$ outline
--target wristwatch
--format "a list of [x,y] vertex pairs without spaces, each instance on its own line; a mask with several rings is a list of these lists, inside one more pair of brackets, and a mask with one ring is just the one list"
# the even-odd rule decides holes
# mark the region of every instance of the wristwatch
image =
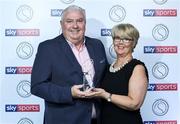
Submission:
[[111,92],[107,98],[107,101],[110,102],[111,102],[111,97],[112,95]]

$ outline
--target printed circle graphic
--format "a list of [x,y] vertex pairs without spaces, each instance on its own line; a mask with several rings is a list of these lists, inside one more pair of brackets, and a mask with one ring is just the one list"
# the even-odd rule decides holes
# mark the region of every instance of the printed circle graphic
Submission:
[[33,124],[33,122],[28,118],[23,118],[16,124]]
[[169,72],[169,68],[168,67],[165,63],[161,62],[159,62],[155,64],[152,69],[152,73],[155,78],[159,79],[163,79],[167,76]]
[[120,22],[124,20],[126,16],[126,12],[124,8],[123,7],[119,5],[116,5],[112,7],[109,12],[109,16],[112,21],[116,22]]
[[23,5],[19,7],[16,12],[17,19],[22,22],[27,22],[31,20],[33,16],[33,10],[30,6],[26,5]]
[[75,1],[73,0],[59,0],[66,4],[69,4]]
[[155,3],[161,5],[166,3],[168,1],[166,0],[154,0]]
[[109,48],[109,52],[110,56],[114,59],[116,59],[116,54],[114,50],[114,45],[112,43],[111,46]]
[[168,29],[165,25],[161,24],[157,25],[153,28],[152,34],[155,40],[159,41],[163,41],[167,39],[169,34],[169,30]]
[[19,57],[19,58],[23,59],[27,59],[31,57],[33,53],[33,48],[31,44],[27,42],[23,42],[19,44],[16,50],[16,52]]
[[162,116],[166,114],[167,113],[169,109],[169,105],[168,105],[167,101],[166,101],[162,99],[159,99],[155,101],[152,106],[153,113],[158,116]]
[[31,96],[30,87],[30,82],[26,80],[21,81],[19,84],[18,84],[16,89],[19,96],[24,97],[22,98],[26,98],[30,96]]

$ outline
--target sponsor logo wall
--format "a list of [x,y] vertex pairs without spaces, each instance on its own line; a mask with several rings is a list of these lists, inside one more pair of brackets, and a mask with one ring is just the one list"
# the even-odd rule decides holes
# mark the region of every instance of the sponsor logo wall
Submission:
[[141,113],[143,118],[144,124],[180,124],[180,95],[179,91],[180,79],[180,65],[179,67],[180,59],[179,51],[180,43],[180,19],[179,15],[180,1],[178,0],[120,0],[103,0],[49,0],[45,1],[41,0],[0,0],[0,30],[1,34],[0,41],[0,118],[0,124],[42,124],[44,107],[43,99],[33,96],[30,92],[30,77],[33,63],[37,49],[38,44],[43,41],[54,37],[58,35],[62,32],[59,22],[63,9],[71,4],[75,4],[81,6],[86,9],[87,21],[87,27],[86,35],[101,39],[105,47],[108,59],[111,64],[116,58],[112,43],[111,34],[111,27],[120,23],[131,23],[139,29],[141,38],[140,36],[139,42],[133,54],[135,57],[144,61],[148,69],[150,77],[147,96],[141,109]]

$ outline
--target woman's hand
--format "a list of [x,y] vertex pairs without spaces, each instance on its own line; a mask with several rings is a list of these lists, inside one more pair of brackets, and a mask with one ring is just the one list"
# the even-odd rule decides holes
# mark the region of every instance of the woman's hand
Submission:
[[106,92],[104,89],[100,88],[92,88],[90,91],[86,92],[85,98],[86,96],[86,98],[90,98],[97,97],[107,99],[107,97],[108,97],[110,93]]

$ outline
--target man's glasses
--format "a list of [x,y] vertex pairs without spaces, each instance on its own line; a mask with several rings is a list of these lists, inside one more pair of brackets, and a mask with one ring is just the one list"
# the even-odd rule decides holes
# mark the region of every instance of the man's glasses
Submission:
[[133,41],[133,39],[125,38],[121,39],[123,38],[117,37],[113,37],[113,40],[114,44],[122,43],[127,44]]

